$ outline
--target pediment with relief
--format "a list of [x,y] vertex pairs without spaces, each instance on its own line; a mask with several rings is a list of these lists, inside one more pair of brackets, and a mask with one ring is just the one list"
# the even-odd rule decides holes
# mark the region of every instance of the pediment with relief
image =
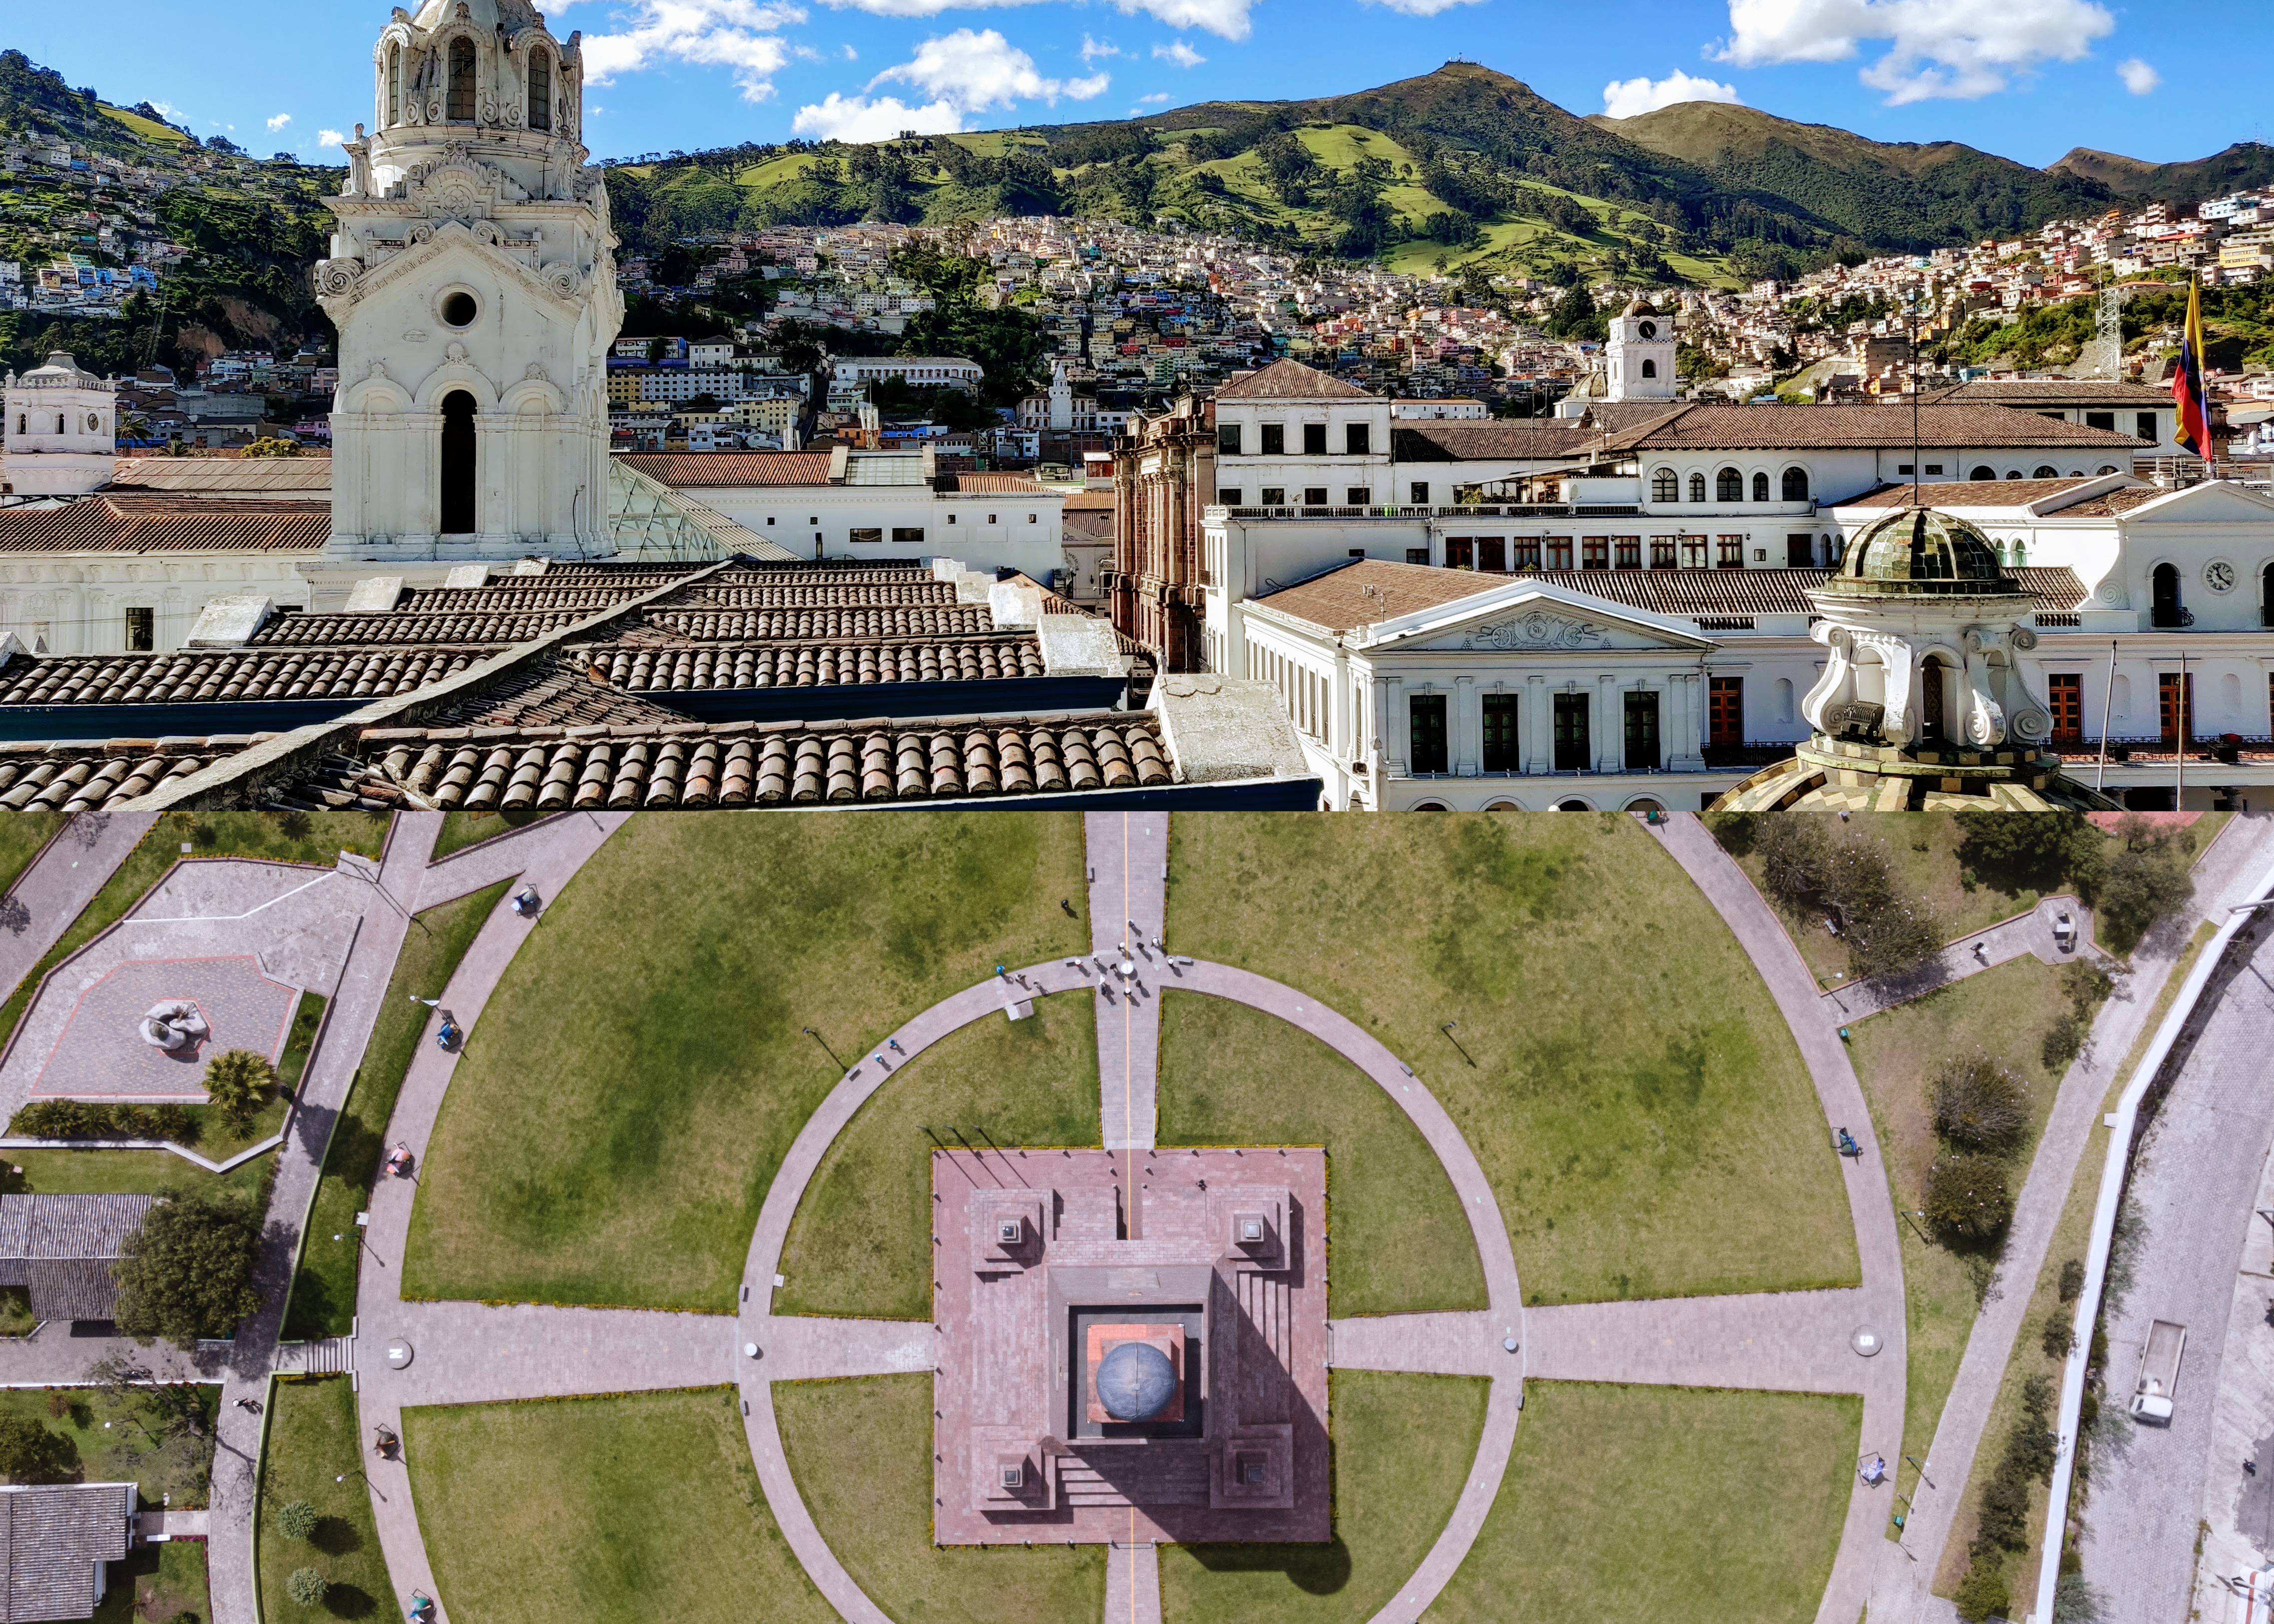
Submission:
[[1649,627],[1585,614],[1562,607],[1535,603],[1479,616],[1455,628],[1396,644],[1398,648],[1461,651],[1556,651],[1686,650],[1706,645],[1706,639],[1666,637]]
[[[2154,524],[2267,524],[2274,522],[2274,501],[2227,483],[2198,485],[2142,505],[2124,516],[2131,524],[2143,526]],[[2063,515],[2057,511],[2048,516],[2057,520]]]

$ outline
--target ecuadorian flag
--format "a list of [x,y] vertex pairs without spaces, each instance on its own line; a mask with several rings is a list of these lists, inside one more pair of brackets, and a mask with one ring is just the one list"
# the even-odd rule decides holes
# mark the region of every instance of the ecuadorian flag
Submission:
[[2172,382],[2172,392],[2178,406],[2177,439],[2196,455],[2209,461],[2211,455],[2211,438],[2204,378],[2204,342],[2200,309],[2199,284],[2191,282],[2189,302],[2182,345]]

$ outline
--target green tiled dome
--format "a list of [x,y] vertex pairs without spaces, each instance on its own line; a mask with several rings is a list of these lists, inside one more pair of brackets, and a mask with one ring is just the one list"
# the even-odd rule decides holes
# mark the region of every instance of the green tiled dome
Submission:
[[2022,590],[2006,574],[1994,547],[1977,528],[1948,514],[1931,508],[1906,508],[1873,522],[1850,545],[1838,570],[1822,590],[1837,595],[1880,596],[1916,593],[1963,596],[2018,595]]

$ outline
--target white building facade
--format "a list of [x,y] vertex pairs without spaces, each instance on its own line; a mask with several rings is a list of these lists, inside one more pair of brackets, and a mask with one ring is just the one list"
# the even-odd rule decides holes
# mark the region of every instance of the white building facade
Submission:
[[9,373],[4,386],[5,455],[0,468],[7,486],[7,500],[17,501],[72,497],[94,491],[110,479],[116,459],[117,393],[115,385],[82,370],[69,353],[51,354],[44,365],[21,374]]

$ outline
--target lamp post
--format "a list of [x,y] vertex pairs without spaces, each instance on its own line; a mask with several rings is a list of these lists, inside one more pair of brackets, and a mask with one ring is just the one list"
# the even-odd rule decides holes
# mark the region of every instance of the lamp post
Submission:
[[1452,1034],[1458,1024],[1457,1020],[1449,1020],[1441,1024],[1440,1029],[1473,1070],[1476,1064],[1466,1049]]
[[804,1034],[813,1038],[841,1071],[846,1070],[842,1063],[817,1031],[809,1026],[801,1027]]

